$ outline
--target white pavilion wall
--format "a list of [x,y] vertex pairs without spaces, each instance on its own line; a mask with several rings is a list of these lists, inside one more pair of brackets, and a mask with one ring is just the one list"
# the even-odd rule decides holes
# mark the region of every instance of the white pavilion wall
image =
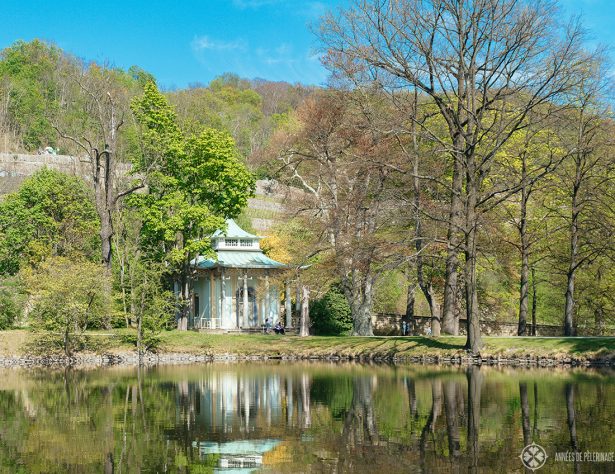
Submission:
[[[195,294],[199,296],[199,315],[195,315],[195,325],[202,327],[206,327],[203,320],[216,319],[215,327],[220,327],[224,329],[234,329],[243,325],[243,314],[238,315],[237,296],[238,289],[243,288],[243,270],[233,269],[225,269],[224,272],[214,270],[213,285],[213,301],[210,297],[211,287],[210,272],[204,272],[199,275],[195,283]],[[249,270],[248,281],[248,287],[254,288],[256,296],[256,316],[249,321],[251,327],[261,327],[267,317],[272,325],[276,323],[280,316],[280,296],[275,279],[269,277],[269,284],[267,284],[267,271],[259,269]]]

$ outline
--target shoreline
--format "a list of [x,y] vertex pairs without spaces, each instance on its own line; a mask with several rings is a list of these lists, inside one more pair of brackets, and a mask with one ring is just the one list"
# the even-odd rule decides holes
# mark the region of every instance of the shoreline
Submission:
[[122,329],[103,334],[94,331],[86,333],[87,344],[70,358],[58,352],[46,352],[37,343],[38,333],[22,330],[0,331],[0,367],[53,367],[74,366],[159,365],[206,363],[218,361],[302,361],[349,362],[394,364],[422,364],[460,366],[477,365],[527,367],[615,367],[615,337],[570,338],[502,337],[484,337],[485,346],[479,355],[473,356],[464,349],[465,337],[445,336],[436,339],[422,336],[384,336],[364,337],[342,336],[311,336],[303,338],[296,336],[214,334],[185,331],[170,331],[161,333],[159,345],[155,351],[146,353],[140,361],[134,344],[129,342],[134,336],[134,331]]
[[293,363],[315,361],[337,363],[369,363],[393,365],[425,365],[458,367],[469,366],[513,367],[522,368],[578,368],[615,367],[615,359],[608,357],[587,358],[583,357],[548,357],[542,356],[508,357],[459,355],[455,356],[365,356],[349,356],[333,354],[327,355],[299,356],[294,355],[244,354],[227,353],[223,354],[206,354],[179,352],[146,353],[140,359],[137,352],[123,352],[104,354],[79,353],[69,357],[57,355],[48,355],[0,356],[0,368],[46,368],[83,367],[150,366],[205,364],[219,362],[268,362],[281,361]]

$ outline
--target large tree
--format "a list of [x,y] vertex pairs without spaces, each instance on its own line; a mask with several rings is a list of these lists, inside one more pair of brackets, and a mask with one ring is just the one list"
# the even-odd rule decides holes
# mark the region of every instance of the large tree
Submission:
[[275,151],[282,165],[280,176],[288,182],[302,188],[306,193],[298,195],[297,212],[310,220],[312,228],[319,237],[314,244],[315,249],[330,257],[322,260],[329,263],[331,271],[340,281],[340,286],[351,308],[354,335],[373,335],[371,319],[374,297],[375,283],[385,268],[400,261],[391,255],[398,255],[400,248],[390,230],[396,220],[395,204],[398,191],[397,184],[400,174],[395,166],[389,166],[397,150],[395,135],[378,132],[374,121],[386,121],[387,116],[377,96],[368,97],[336,91],[328,91],[317,94],[302,105],[293,120],[274,139]]
[[89,164],[89,172],[87,178],[93,185],[95,205],[100,221],[101,260],[107,269],[111,270],[114,232],[113,213],[122,198],[143,187],[141,180],[136,180],[133,184],[129,180],[119,181],[120,164],[127,161],[122,152],[123,143],[119,130],[126,128],[129,115],[129,98],[136,91],[137,81],[123,71],[93,64],[81,65],[68,71],[65,78],[66,87],[69,91],[61,109],[52,118],[54,126],[65,143],[72,145],[79,159]]
[[569,336],[575,335],[574,318],[576,310],[575,291],[575,282],[577,273],[582,266],[589,264],[601,256],[614,257],[612,237],[614,231],[613,218],[613,204],[614,200],[613,185],[615,178],[613,171],[614,163],[611,138],[613,124],[606,120],[608,108],[604,104],[604,99],[610,88],[609,82],[604,79],[607,74],[602,62],[594,58],[586,58],[580,82],[570,93],[570,98],[575,107],[562,116],[562,128],[563,142],[568,154],[568,159],[560,169],[561,187],[565,194],[562,204],[567,213],[564,217],[568,240],[568,254],[564,260],[566,282],[564,316],[564,335]]
[[246,205],[248,198],[253,195],[254,178],[241,161],[233,139],[227,133],[211,129],[203,129],[197,134],[187,136],[179,127],[174,110],[152,81],[145,85],[143,95],[132,100],[132,109],[139,128],[140,151],[134,161],[135,171],[142,174],[147,184],[147,192],[133,195],[129,202],[139,210],[141,222],[141,242],[148,257],[166,265],[172,277],[180,305],[178,316],[178,328],[187,330],[187,319],[192,289],[191,261],[199,255],[210,255],[212,251],[209,237],[215,230],[223,227],[225,218],[236,217]]
[[577,60],[581,32],[576,24],[563,31],[556,22],[557,12],[552,3],[543,1],[531,2],[516,0],[444,1],[424,2],[416,0],[386,1],[358,0],[337,15],[329,14],[322,22],[320,31],[327,53],[326,60],[337,78],[355,85],[374,84],[393,97],[401,91],[417,90],[420,95],[428,97],[446,124],[445,136],[427,130],[451,161],[450,204],[443,320],[444,331],[452,326],[457,276],[457,256],[462,250],[464,258],[465,301],[469,351],[478,352],[482,346],[479,324],[476,268],[478,235],[483,209],[517,189],[490,189],[488,181],[495,155],[515,132],[526,125],[529,112],[548,102],[557,100],[577,80],[573,68]]

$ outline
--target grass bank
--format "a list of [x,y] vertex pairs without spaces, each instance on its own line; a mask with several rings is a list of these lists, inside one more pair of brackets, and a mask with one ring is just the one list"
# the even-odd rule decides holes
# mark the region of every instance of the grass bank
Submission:
[[[239,335],[207,334],[194,332],[171,331],[162,333],[158,352],[162,354],[169,353],[203,355],[214,357],[228,356],[243,357],[320,358],[380,359],[385,360],[400,359],[432,358],[448,359],[468,356],[464,349],[465,337],[444,336],[437,339],[426,337],[333,337],[314,336],[308,337],[265,335],[261,334]],[[484,337],[485,346],[481,354],[483,359],[494,358],[504,360],[535,359],[540,358],[553,360],[596,361],[615,363],[615,338],[609,337],[548,338],[536,337]],[[107,332],[97,331],[88,333],[92,350],[100,353],[119,354],[134,351],[134,346],[126,342],[134,332],[130,330],[115,330]],[[0,331],[0,357],[24,356],[31,350],[36,335],[26,330]]]

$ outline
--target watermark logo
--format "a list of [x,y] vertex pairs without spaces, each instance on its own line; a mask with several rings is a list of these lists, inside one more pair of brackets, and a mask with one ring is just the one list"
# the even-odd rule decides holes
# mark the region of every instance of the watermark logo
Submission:
[[526,446],[522,451],[520,457],[523,464],[527,469],[534,471],[544,466],[548,457],[545,450],[539,445],[533,442],[531,444]]

